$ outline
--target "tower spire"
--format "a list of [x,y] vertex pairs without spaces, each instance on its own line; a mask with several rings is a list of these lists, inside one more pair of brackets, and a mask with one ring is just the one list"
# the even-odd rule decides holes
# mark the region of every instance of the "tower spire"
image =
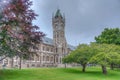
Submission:
[[59,8],[58,10],[57,8],[56,14],[55,12],[55,17],[62,17],[62,15]]

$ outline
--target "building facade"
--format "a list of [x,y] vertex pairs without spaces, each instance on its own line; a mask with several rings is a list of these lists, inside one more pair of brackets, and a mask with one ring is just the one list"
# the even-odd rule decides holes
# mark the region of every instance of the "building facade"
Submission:
[[[61,14],[59,8],[53,16],[52,17],[53,36],[53,39],[47,38],[49,37],[44,37],[42,42],[41,43],[36,45],[38,48],[39,49],[29,49],[33,52],[36,52],[36,54],[32,56],[29,60],[22,60],[22,66],[23,68],[32,67],[54,67],[52,66],[57,67],[61,67],[63,66],[62,59],[64,57],[70,53],[71,51],[75,49],[75,47],[71,45],[67,44],[66,38],[65,35],[65,16],[64,16]],[[14,57],[13,59],[9,58],[7,58],[0,62],[2,68],[3,65],[7,67],[19,67],[20,65],[20,61],[19,57]]]

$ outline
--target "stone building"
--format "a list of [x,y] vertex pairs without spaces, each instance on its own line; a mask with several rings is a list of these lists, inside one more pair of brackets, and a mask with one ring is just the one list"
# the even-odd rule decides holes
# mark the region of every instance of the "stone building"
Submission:
[[[61,14],[59,8],[53,16],[52,17],[53,36],[53,39],[47,38],[49,37],[44,37],[42,42],[41,43],[36,45],[38,47],[37,51],[36,49],[31,49],[31,51],[38,53],[33,56],[28,60],[22,60],[22,67],[48,67],[52,66],[57,67],[61,67],[63,66],[62,59],[64,56],[68,55],[71,51],[75,49],[75,47],[71,45],[68,44],[66,40],[65,33],[65,17]],[[4,65],[5,63],[6,67],[11,67],[11,63],[13,60],[13,67],[18,67],[19,65],[20,60],[19,59],[18,57],[14,57],[13,59],[7,58],[5,59],[1,62],[0,63],[2,65]]]

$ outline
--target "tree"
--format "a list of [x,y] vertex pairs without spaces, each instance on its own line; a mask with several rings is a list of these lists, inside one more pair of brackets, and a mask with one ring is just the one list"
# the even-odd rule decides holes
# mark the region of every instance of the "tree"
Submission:
[[97,44],[96,45],[95,43],[90,45],[94,46],[92,47],[97,49],[97,51],[96,55],[95,55],[90,59],[90,63],[98,64],[101,65],[103,74],[107,74],[107,68],[106,67],[111,64],[116,63],[116,64],[120,62],[120,56],[118,52],[119,52],[120,47],[116,45],[112,44]]
[[118,28],[105,28],[104,30],[99,36],[95,37],[96,42],[99,43],[113,44],[115,44],[120,45],[120,29]]
[[16,52],[15,50],[11,48],[12,47],[8,44],[8,40],[10,42],[11,39],[12,38],[7,35],[7,31],[6,30],[2,30],[4,31],[1,31],[0,36],[0,54],[1,58],[0,61],[1,61],[7,57],[9,56],[10,57],[14,56]]
[[[103,32],[97,37],[95,37],[95,39],[97,43],[102,43],[100,44],[104,43],[109,44],[113,44],[120,45],[120,29],[118,28],[105,28]],[[114,64],[111,64],[111,68],[112,70],[114,66],[112,65]]]
[[89,63],[90,58],[92,57],[95,52],[96,51],[92,49],[90,45],[84,44],[80,44],[77,48],[77,49],[73,51],[67,56],[63,59],[63,62],[66,63],[73,63],[71,62],[77,63],[82,65],[82,70],[84,73],[86,68],[88,61]]
[[[34,46],[42,40],[42,38],[44,35],[42,32],[38,31],[39,27],[35,25],[32,24],[32,21],[37,18],[35,17],[37,16],[34,12],[30,7],[32,4],[32,2],[28,0],[12,0],[11,3],[6,6],[3,12],[3,17],[1,23],[1,34],[4,31],[6,31],[6,35],[4,36],[8,36],[11,38],[9,39],[5,38],[6,44],[6,45],[10,46],[10,49],[16,51],[16,54],[13,56],[19,56],[21,61],[21,58],[28,56],[31,53],[29,49],[30,49],[30,47]],[[12,53],[8,53],[6,54],[11,54]],[[4,53],[5,56],[6,53]],[[2,41],[1,43],[3,44]],[[21,69],[21,64],[20,67]]]

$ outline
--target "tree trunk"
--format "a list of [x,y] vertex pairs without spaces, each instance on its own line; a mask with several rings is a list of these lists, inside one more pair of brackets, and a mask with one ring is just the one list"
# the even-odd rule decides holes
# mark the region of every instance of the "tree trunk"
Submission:
[[19,68],[21,71],[21,58],[20,56]]
[[20,56],[19,68],[20,69],[21,69],[21,65],[22,59],[22,55],[20,53],[19,58]]
[[102,65],[102,73],[106,75],[107,73],[107,71],[106,66]]
[[67,64],[65,62],[64,66],[65,64],[65,68],[67,68]]
[[114,65],[113,62],[110,66],[110,69],[113,70],[114,69]]
[[11,62],[11,68],[13,68],[13,65],[14,61],[12,57]]
[[82,67],[82,72],[85,72],[86,66],[86,64],[83,64]]

